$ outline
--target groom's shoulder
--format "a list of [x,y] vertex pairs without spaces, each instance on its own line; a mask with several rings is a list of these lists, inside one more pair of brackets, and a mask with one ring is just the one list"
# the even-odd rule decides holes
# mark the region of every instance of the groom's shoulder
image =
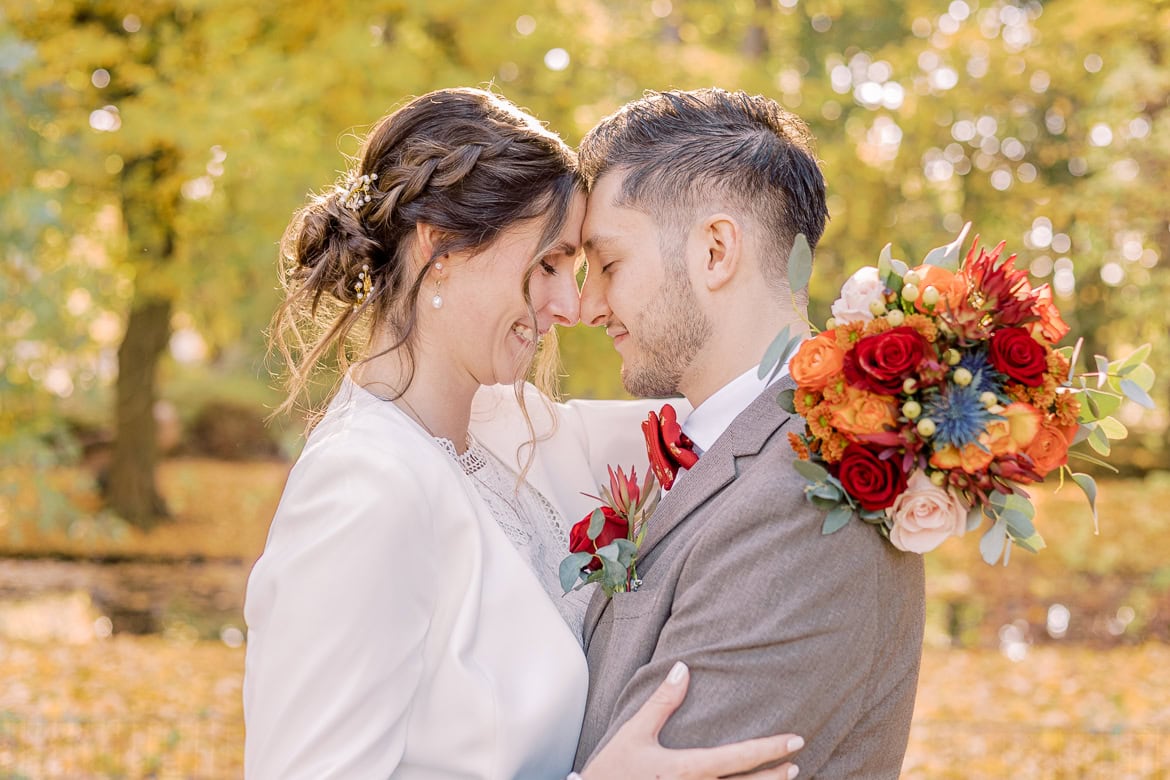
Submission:
[[775,428],[755,455],[739,459],[735,478],[721,498],[708,506],[713,535],[754,539],[773,549],[776,555],[824,556],[831,559],[844,556],[857,563],[888,564],[904,556],[887,542],[874,527],[855,518],[842,529],[827,535],[822,532],[826,512],[812,504],[806,495],[807,480],[796,471],[794,463],[799,458],[789,442],[788,433],[802,431],[805,422],[799,415],[789,415]]
[[797,494],[803,499],[806,480],[793,468],[797,455],[789,440],[789,433],[803,430],[804,420],[796,415],[788,415],[764,441],[758,453],[750,457],[740,459],[737,467],[736,484],[739,489],[769,495],[779,494],[786,496]]

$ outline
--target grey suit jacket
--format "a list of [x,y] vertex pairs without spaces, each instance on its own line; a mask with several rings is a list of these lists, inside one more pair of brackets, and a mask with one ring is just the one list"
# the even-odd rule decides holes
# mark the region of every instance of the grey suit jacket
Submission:
[[646,700],[678,659],[689,664],[692,679],[686,700],[660,733],[665,747],[701,747],[787,732],[803,735],[807,744],[794,759],[805,778],[898,778],[906,747],[917,685],[924,620],[924,581],[922,556],[897,551],[877,530],[855,518],[843,529],[826,537],[821,531],[824,515],[803,497],[804,480],[793,469],[787,431],[803,431],[802,419],[783,412],[775,402],[778,384],[756,399],[662,500],[650,521],[639,557],[640,590],[607,598],[598,590],[586,614],[584,631],[590,674],[588,700],[576,764],[578,770]]

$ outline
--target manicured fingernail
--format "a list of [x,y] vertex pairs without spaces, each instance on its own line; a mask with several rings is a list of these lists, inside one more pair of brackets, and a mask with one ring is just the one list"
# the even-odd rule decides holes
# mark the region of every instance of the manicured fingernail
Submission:
[[802,737],[796,736],[789,739],[787,743],[787,748],[789,752],[793,752],[802,748],[805,743]]
[[671,669],[668,676],[668,681],[672,684],[679,684],[687,672],[687,667],[685,663],[679,660]]
[[799,768],[794,765],[789,767],[787,774],[788,780],[794,780],[799,773]]

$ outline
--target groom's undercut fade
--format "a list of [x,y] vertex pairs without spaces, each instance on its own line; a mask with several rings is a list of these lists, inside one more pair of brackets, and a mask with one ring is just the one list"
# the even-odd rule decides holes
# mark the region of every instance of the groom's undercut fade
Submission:
[[590,188],[606,172],[621,171],[625,176],[617,205],[641,210],[669,228],[685,229],[699,203],[715,195],[750,213],[766,232],[775,262],[764,264],[763,272],[771,287],[787,289],[786,260],[796,234],[803,233],[813,248],[818,243],[828,219],[824,179],[813,154],[813,136],[804,121],[766,97],[713,88],[688,91],[649,92],[601,121],[585,136],[578,150],[581,173]]

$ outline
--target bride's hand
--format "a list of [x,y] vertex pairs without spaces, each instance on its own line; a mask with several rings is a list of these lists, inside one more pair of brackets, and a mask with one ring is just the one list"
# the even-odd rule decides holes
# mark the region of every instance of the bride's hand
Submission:
[[[803,739],[791,734],[750,740],[713,748],[672,750],[660,746],[658,735],[670,716],[682,704],[689,682],[689,669],[680,661],[672,669],[667,678],[632,718],[623,725],[581,773],[582,780],[636,780],[640,778],[678,778],[682,780],[706,780],[749,771],[789,756],[803,746]],[[797,776],[797,767],[790,762],[778,766],[753,772],[743,776],[765,780],[790,780]]]

